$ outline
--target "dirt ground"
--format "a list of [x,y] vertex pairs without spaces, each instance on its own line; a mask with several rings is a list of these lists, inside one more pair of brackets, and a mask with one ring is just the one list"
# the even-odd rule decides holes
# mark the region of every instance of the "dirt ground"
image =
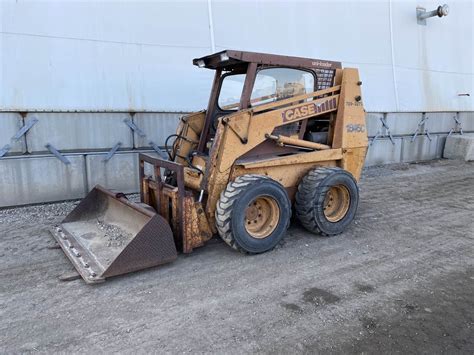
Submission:
[[283,244],[263,255],[245,256],[233,251],[218,239],[169,265],[111,279],[100,285],[88,286],[81,280],[61,283],[57,276],[73,268],[61,251],[47,248],[54,243],[47,230],[62,218],[76,204],[71,202],[4,210],[0,210],[0,353],[39,352],[47,353],[72,352],[247,353],[251,352],[268,353],[474,353],[474,164],[451,161],[436,161],[422,164],[401,164],[367,169],[360,184],[361,200],[356,221],[344,234],[329,239],[309,234],[294,221]]

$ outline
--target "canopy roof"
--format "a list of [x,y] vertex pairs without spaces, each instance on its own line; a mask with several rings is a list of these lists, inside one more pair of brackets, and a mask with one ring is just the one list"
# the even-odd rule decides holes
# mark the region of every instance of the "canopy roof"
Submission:
[[299,68],[320,69],[334,69],[341,68],[341,63],[339,62],[316,59],[288,56],[252,52],[231,50],[226,50],[199,58],[193,59],[193,64],[197,66],[212,69],[220,68],[225,69],[234,67],[248,63],[255,63],[259,64]]

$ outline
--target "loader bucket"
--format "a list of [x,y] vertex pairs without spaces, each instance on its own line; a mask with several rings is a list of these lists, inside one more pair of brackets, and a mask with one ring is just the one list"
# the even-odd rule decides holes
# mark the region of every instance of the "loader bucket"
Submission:
[[139,270],[173,261],[177,257],[177,253],[171,229],[168,223],[163,217],[148,209],[129,201],[121,194],[116,194],[97,185],[60,224],[51,231],[54,237],[84,280],[88,283],[104,282],[106,278]]

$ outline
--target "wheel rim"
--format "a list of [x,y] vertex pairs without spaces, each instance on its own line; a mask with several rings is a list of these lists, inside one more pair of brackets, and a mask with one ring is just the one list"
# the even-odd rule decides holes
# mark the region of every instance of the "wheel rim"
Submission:
[[350,194],[348,189],[343,185],[335,185],[330,188],[326,194],[324,202],[324,214],[327,220],[334,223],[339,221],[344,218],[347,213],[349,209],[350,203]]
[[261,196],[250,202],[245,211],[245,230],[254,238],[263,239],[269,236],[276,228],[280,217],[280,210],[277,201],[271,197],[267,196]]

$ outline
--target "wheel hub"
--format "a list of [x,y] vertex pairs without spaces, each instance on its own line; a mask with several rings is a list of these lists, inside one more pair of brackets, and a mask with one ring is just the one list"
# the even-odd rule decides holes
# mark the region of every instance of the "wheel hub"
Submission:
[[344,218],[347,213],[349,209],[350,203],[350,197],[349,190],[343,185],[335,185],[330,188],[326,194],[324,202],[324,214],[328,221],[335,223],[339,221]]
[[278,223],[280,216],[280,212],[278,204],[276,200],[269,196],[261,196],[250,202],[245,211],[245,229],[253,238],[262,239],[268,237],[275,229]]

